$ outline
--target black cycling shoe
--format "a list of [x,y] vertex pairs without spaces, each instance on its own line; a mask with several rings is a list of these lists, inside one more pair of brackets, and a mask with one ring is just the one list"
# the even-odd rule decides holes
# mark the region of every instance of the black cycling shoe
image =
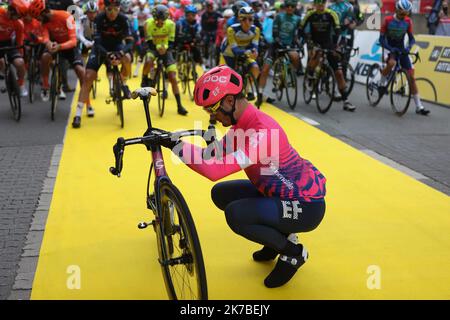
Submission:
[[420,108],[422,109],[416,109],[416,114],[422,115],[426,115],[425,116],[429,114],[430,112],[431,111],[424,108]]
[[126,99],[131,99],[131,93],[128,86],[126,85],[122,85],[123,98]]
[[275,258],[278,254],[275,250],[269,247],[265,246],[262,249],[253,253],[253,258],[254,260],[259,262],[264,261],[269,261],[275,259]]
[[75,128],[80,128],[81,124],[81,117],[79,116],[75,116],[72,123],[72,127]]
[[275,101],[276,100],[270,97],[267,97],[266,102],[269,103],[274,103]]
[[247,100],[249,101],[253,101],[255,98],[254,94],[251,92],[250,91],[247,95]]
[[182,115],[186,115],[188,112],[184,107],[180,105],[179,107],[178,105],[178,114]]
[[265,286],[269,288],[274,288],[279,287],[283,285],[289,281],[295,274],[300,267],[305,263],[309,256],[307,250],[300,244],[296,244],[299,248],[301,253],[297,256],[289,257],[282,255],[279,257],[276,265],[272,272],[268,275],[264,281]]

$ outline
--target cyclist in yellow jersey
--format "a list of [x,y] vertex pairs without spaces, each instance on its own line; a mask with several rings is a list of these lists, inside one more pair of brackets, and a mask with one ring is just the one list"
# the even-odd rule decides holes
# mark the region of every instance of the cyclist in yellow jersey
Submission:
[[188,112],[181,104],[180,94],[176,78],[176,62],[173,56],[173,52],[175,37],[175,23],[168,18],[169,14],[169,11],[167,7],[163,5],[156,5],[153,9],[152,13],[153,17],[147,20],[146,20],[144,29],[145,33],[145,38],[149,48],[147,52],[144,66],[141,86],[143,87],[156,85],[153,83],[155,73],[154,62],[156,58],[162,59],[168,75],[169,80],[172,86],[173,93],[177,101],[178,113],[185,116]]

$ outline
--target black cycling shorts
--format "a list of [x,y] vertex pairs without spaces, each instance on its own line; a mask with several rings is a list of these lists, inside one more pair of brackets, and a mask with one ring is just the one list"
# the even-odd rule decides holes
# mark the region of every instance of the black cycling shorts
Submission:
[[248,180],[236,180],[232,181],[227,181],[216,184],[211,191],[212,200],[218,208],[224,211],[227,223],[233,231],[249,240],[272,248],[279,252],[287,245],[287,236],[292,233],[307,232],[314,230],[321,222],[325,213],[325,202],[322,198],[318,201],[310,202],[292,199],[282,199],[275,197],[266,197]]
[[[13,63],[14,60],[18,58],[22,58],[22,55],[17,48],[13,50],[8,50],[6,54],[8,59],[9,64],[10,63]],[[1,41],[0,44],[0,48],[3,47],[11,47],[15,44],[8,40],[9,41]]]
[[[67,60],[74,69],[76,65],[84,66],[82,65],[84,65],[81,53],[78,47],[74,47],[74,48],[59,51],[60,57]],[[48,53],[48,52],[47,48],[46,50],[45,48],[44,53]]]

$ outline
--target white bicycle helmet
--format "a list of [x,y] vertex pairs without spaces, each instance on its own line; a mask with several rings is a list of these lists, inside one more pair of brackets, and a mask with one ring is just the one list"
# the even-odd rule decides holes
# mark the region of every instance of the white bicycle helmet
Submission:
[[412,8],[412,3],[408,0],[400,0],[396,2],[396,9],[401,10],[408,12],[411,12]]

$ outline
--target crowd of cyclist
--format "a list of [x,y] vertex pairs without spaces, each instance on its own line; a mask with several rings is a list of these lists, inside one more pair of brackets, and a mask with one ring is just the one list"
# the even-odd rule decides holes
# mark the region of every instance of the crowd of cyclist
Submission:
[[[312,77],[321,56],[321,49],[328,49],[327,58],[334,72],[345,111],[355,111],[355,106],[349,102],[340,57],[331,51],[353,46],[355,27],[362,23],[363,19],[357,0],[335,0],[326,7],[326,0],[313,0],[313,4],[306,7],[295,0],[271,3],[258,0],[236,1],[201,0],[194,3],[190,0],[171,1],[163,0],[82,0],[74,4],[71,0],[10,0],[0,8],[0,48],[14,44],[21,48],[8,52],[8,59],[16,66],[21,95],[28,95],[24,82],[26,71],[23,44],[36,44],[39,48],[41,83],[41,97],[43,101],[49,101],[49,75],[51,63],[56,52],[73,68],[81,84],[77,108],[72,125],[76,128],[80,127],[82,113],[85,107],[89,117],[94,117],[94,109],[89,98],[90,87],[97,77],[97,73],[102,64],[122,64],[123,97],[130,98],[130,90],[126,83],[127,79],[138,76],[142,68],[141,86],[153,86],[154,62],[157,57],[163,60],[176,102],[178,113],[185,116],[188,112],[182,105],[177,80],[176,54],[190,46],[195,61],[205,70],[222,61],[234,69],[237,57],[244,59],[249,72],[253,74],[258,83],[258,97],[248,96],[249,100],[255,100],[258,107],[265,101],[272,102],[272,97],[262,95],[278,48],[291,49],[289,56],[298,75],[306,72]],[[386,77],[395,62],[394,56],[408,51],[414,43],[411,20],[407,16],[413,7],[408,0],[398,0],[396,15],[387,18],[381,30],[380,42],[390,53],[386,67],[382,72],[382,84],[386,82]],[[424,109],[413,80],[412,92],[418,114],[427,115],[429,111]],[[403,68],[410,71],[413,79],[413,70],[407,56],[403,55],[400,61]],[[306,67],[302,66],[300,53],[304,47],[308,50],[308,63]],[[72,90],[63,76],[63,85],[59,94],[61,99],[65,98],[65,91]],[[409,46],[405,46],[403,40],[405,35],[409,35]],[[134,73],[132,69],[133,59],[135,63]]]

